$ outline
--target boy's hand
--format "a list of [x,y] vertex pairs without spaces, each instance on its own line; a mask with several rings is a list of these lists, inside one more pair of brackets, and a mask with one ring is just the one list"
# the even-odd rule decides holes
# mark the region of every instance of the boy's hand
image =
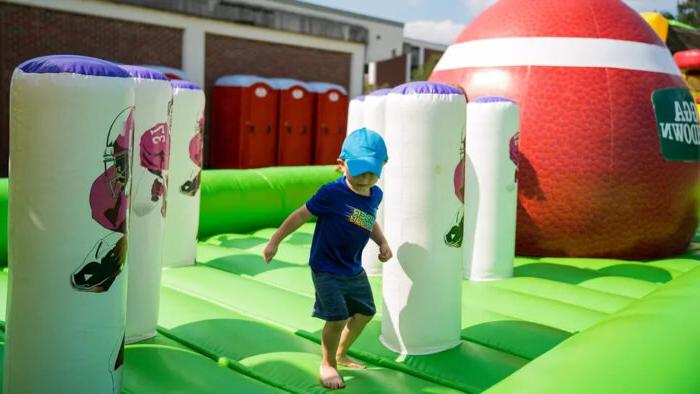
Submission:
[[268,263],[273,259],[276,254],[278,250],[278,245],[276,242],[270,241],[265,248],[263,254],[264,259],[266,263]]
[[393,254],[390,248],[388,243],[384,243],[380,245],[379,250],[380,252],[378,257],[381,262],[385,262],[392,258]]

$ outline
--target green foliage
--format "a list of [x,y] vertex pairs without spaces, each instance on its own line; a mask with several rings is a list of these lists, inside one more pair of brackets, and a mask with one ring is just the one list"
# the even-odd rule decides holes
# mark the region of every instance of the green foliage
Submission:
[[696,27],[700,26],[700,0],[679,0],[677,4],[677,13],[676,20]]
[[422,66],[412,71],[411,80],[414,81],[427,81],[434,68],[437,64],[441,56],[434,54],[429,57]]

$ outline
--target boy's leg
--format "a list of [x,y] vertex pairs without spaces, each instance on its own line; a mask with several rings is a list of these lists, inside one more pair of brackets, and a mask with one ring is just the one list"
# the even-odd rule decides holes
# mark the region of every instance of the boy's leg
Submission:
[[337,362],[342,365],[354,368],[366,368],[363,364],[347,356],[347,352],[350,347],[359,336],[367,324],[373,317],[357,313],[347,320],[347,323],[344,328],[342,333],[336,355]]
[[340,320],[338,321],[326,321],[322,334],[322,360],[320,368],[320,377],[323,385],[328,388],[332,389],[343,388],[345,385],[337,370],[337,366],[336,355],[343,330],[346,325],[347,320]]

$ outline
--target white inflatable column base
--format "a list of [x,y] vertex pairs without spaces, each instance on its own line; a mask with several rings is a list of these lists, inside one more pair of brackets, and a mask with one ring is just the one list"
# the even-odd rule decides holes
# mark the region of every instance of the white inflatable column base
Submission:
[[379,338],[380,342],[388,349],[392,351],[401,355],[426,355],[433,354],[452,349],[460,345],[462,341],[457,339],[454,343],[437,346],[433,347],[417,348],[412,348],[410,352],[400,348],[394,346],[391,340],[386,340],[383,334]]
[[157,331],[151,331],[153,332],[133,336],[129,337],[126,337],[125,342],[126,344],[130,344],[140,342],[154,337],[157,335]]
[[381,341],[387,348],[402,354],[430,354],[454,347],[460,343],[461,317],[462,256],[460,226],[463,209],[455,179],[460,179],[463,150],[462,145],[466,119],[464,95],[457,88],[425,81],[398,86],[386,98],[386,143],[389,150],[389,160],[384,170],[385,190],[384,220],[386,237],[395,257],[383,264],[383,277],[382,296],[384,306],[382,316]]

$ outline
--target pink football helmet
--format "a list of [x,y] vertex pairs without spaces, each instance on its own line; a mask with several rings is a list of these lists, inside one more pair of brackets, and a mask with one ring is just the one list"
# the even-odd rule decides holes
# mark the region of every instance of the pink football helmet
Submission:
[[191,160],[199,167],[202,168],[203,166],[203,150],[204,142],[203,144],[204,122],[204,116],[202,115],[199,119],[196,127],[195,134],[190,141],[189,148],[189,152]]
[[134,130],[133,107],[129,107],[119,113],[112,123],[108,132],[106,145],[103,155],[104,172],[92,183],[89,199],[93,219],[105,228],[114,231],[125,232],[126,213],[128,209],[128,199],[129,171],[130,165],[129,154],[131,147],[131,136]]

